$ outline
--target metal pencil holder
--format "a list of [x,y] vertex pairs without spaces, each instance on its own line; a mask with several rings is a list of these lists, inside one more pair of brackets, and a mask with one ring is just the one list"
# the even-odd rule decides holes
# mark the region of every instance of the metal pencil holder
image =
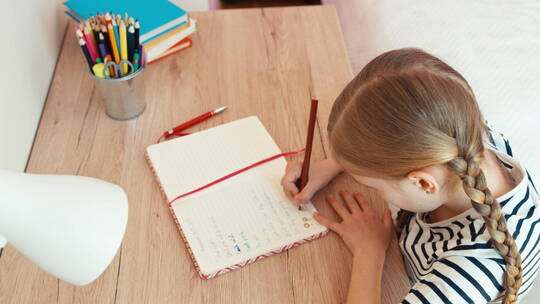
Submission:
[[[134,68],[132,64],[127,60],[123,60],[118,64],[111,62],[105,63],[105,69],[113,68],[116,75],[122,76],[118,78],[102,78],[96,77],[91,71],[90,74],[95,82],[97,88],[100,93],[101,99],[107,115],[111,118],[117,120],[127,120],[135,118],[144,112],[146,105],[144,101],[144,89],[145,91],[143,72],[146,66],[146,61],[136,72],[131,72]],[[124,76],[122,69],[123,64],[128,65],[128,73]]]

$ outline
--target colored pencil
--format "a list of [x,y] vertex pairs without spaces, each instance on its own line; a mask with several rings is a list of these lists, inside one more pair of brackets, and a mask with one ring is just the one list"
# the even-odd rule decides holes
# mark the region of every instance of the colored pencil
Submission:
[[85,43],[84,39],[80,38],[79,40],[79,44],[82,50],[88,64],[90,69],[92,69],[94,63],[86,46],[86,41]]
[[112,52],[109,35],[105,24],[101,24],[100,27],[101,33],[103,34],[105,42],[106,52],[108,54],[112,54]]
[[105,25],[107,25],[112,22],[111,14],[108,11],[105,15]]
[[315,125],[316,121],[316,116],[318,104],[318,100],[312,98],[311,103],[310,114],[308,124],[308,131],[306,141],[306,145],[303,164],[300,177],[297,181],[298,191],[300,192],[306,185],[308,181],[309,173],[310,162],[311,156]]
[[84,35],[82,31],[80,29],[76,29],[76,35],[77,39],[83,38],[84,40]]
[[[124,23],[121,19],[119,27],[120,39],[120,54],[121,60],[126,60],[128,59],[127,38],[126,28]],[[123,65],[122,63],[122,69],[124,74],[127,74],[128,70],[128,65],[124,63]]]
[[140,54],[139,61],[139,66],[143,66],[144,62],[144,49],[142,45],[143,44],[139,44],[138,49],[138,53]]
[[[92,40],[92,47],[94,48],[95,54],[99,56],[98,54],[97,47],[97,37],[95,36],[91,25],[85,27],[85,34],[87,31],[89,36]],[[88,44],[88,41],[87,42]]]
[[96,38],[97,41],[98,39],[98,35],[101,31],[101,28],[99,24],[95,24],[93,27],[93,31]]
[[133,62],[133,55],[135,51],[134,37],[135,33],[134,27],[133,25],[129,25],[127,35],[127,40],[128,56],[129,60]]
[[107,26],[109,34],[110,41],[112,50],[113,50],[114,61],[118,64],[120,60],[120,58],[117,46],[116,36],[113,28],[113,24],[112,23]]
[[101,57],[104,60],[107,54],[107,51],[105,45],[105,39],[103,35],[103,33],[99,32],[98,37],[98,46],[100,53]]
[[136,72],[138,70],[139,66],[139,56],[138,52],[135,52],[133,56],[133,61],[134,71],[132,72]]
[[[109,74],[111,77],[115,77],[115,73],[113,67],[109,67]],[[112,61],[111,55],[107,54],[105,58],[105,61],[103,62],[107,63],[111,61]]]
[[94,46],[93,42],[93,38],[91,37],[90,30],[87,26],[84,30],[84,36],[87,47],[93,62],[95,62],[95,59],[99,56],[97,52],[97,50]]
[[120,52],[120,40],[119,29],[119,25],[113,18],[112,22],[116,39],[116,45],[119,52]]
[[138,47],[140,43],[139,39],[140,37],[140,25],[138,21],[135,21],[135,26],[134,24],[135,32],[135,47]]
[[[86,19],[79,18],[73,14],[74,19],[79,19],[80,22],[75,26],[75,33],[91,71],[98,77],[120,77],[116,70],[117,68],[110,67],[103,71],[103,65],[113,61],[117,64],[124,60],[129,60],[133,65],[133,71],[129,68],[129,64],[125,63],[120,66],[123,75],[127,75],[140,69],[141,66],[145,65],[145,53],[143,48],[140,44],[140,24],[134,17],[130,16],[126,13],[121,14],[108,12],[102,13],[96,12],[96,14]],[[102,65],[97,66],[98,63]]]

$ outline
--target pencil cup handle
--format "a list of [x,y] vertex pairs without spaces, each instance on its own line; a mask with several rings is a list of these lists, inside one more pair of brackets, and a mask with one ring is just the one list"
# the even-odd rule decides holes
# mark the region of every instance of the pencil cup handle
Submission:
[[[121,60],[119,64],[119,69],[121,77],[124,77],[131,74],[135,72],[133,64],[130,61],[126,60]],[[128,70],[127,74],[125,74],[123,73],[122,64],[127,64],[128,66]]]

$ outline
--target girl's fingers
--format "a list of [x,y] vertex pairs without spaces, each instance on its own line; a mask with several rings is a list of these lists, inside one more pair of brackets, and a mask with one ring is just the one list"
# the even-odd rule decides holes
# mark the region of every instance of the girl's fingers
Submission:
[[313,215],[313,217],[317,222],[326,227],[336,232],[338,232],[339,228],[339,223],[331,220],[323,216],[317,212],[316,211]]
[[301,166],[302,168],[301,162],[288,162],[286,168],[285,174],[282,178],[281,181],[281,185],[284,186],[287,184],[291,183],[295,184],[293,183],[300,177],[301,171]]
[[295,182],[299,177],[301,173],[301,163],[297,162],[292,162],[287,164],[287,166],[285,174],[282,178],[280,182],[283,187],[285,193],[291,198],[298,193],[298,189],[296,186]]
[[362,210],[362,211],[370,213],[372,210],[362,193],[358,192],[357,191],[354,195],[354,197],[357,203],[357,205],[359,205]]
[[340,193],[346,203],[347,206],[350,212],[354,214],[361,211],[361,209],[355,199],[348,191],[344,190],[343,189]]
[[312,183],[308,182],[302,191],[301,191],[293,196],[293,197],[295,204],[297,203],[302,204],[307,203],[313,196],[315,192],[314,187]]
[[342,219],[344,219],[350,216],[350,213],[346,208],[342,202],[337,200],[334,195],[330,194],[326,197],[326,199]]
[[295,195],[299,194],[298,193],[298,190],[295,184],[293,183],[291,184],[287,184],[283,185],[283,189],[285,193],[286,193],[289,198],[293,199]]

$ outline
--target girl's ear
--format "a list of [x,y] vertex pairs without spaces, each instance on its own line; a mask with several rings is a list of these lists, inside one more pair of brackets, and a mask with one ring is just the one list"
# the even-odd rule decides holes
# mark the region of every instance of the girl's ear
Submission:
[[415,170],[407,174],[407,179],[416,187],[421,191],[425,192],[427,194],[437,194],[439,190],[439,186],[437,181],[435,177],[431,174],[420,170]]

